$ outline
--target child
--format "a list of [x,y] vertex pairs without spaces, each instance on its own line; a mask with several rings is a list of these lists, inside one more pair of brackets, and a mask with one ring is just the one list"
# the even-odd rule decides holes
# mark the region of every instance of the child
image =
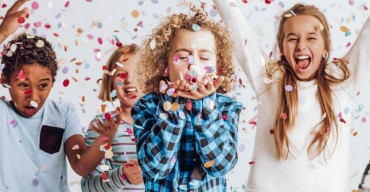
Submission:
[[[131,109],[134,105],[141,95],[136,83],[137,67],[137,55],[139,48],[136,44],[124,46],[116,50],[111,56],[106,65],[107,72],[113,72],[113,76],[106,72],[103,76],[102,85],[99,97],[102,101],[108,101],[113,102],[117,97],[120,102],[120,115],[122,119],[112,144],[112,159],[104,159],[91,175],[82,179],[82,185],[83,191],[144,191],[144,189],[142,173],[137,161],[136,146],[133,134],[133,122],[131,116]],[[91,145],[99,134],[89,128],[85,137],[86,145]],[[94,120],[99,118],[105,115],[98,115]]]
[[[71,103],[57,102],[47,99],[55,80],[57,69],[56,55],[49,42],[45,39],[37,36],[22,34],[8,43],[3,52],[1,82],[3,86],[9,88],[11,101],[0,100],[0,191],[69,191],[67,183],[67,164],[65,156],[67,156],[72,167],[80,176],[86,176],[97,166],[104,156],[104,152],[100,151],[100,146],[111,143],[120,121],[120,117],[112,118],[104,125],[98,123],[100,138],[88,149],[81,134],[81,127],[77,112]],[[17,16],[27,14],[27,10],[16,12],[24,1],[17,1],[9,10],[0,28],[0,36],[4,39],[16,30],[19,25]]]
[[337,58],[333,63],[328,61],[330,50],[330,43],[329,26],[324,16],[316,7],[297,4],[282,14],[277,36],[278,45],[281,57],[279,61],[271,61],[265,66],[265,58],[249,27],[237,7],[229,5],[235,1],[214,0],[222,18],[233,33],[233,39],[236,44],[236,55],[254,90],[259,102],[258,109],[258,127],[255,140],[255,146],[247,191],[303,191],[348,191],[349,171],[348,167],[349,143],[352,113],[344,110],[352,106],[358,85],[368,70],[370,50],[368,44],[370,33],[363,30],[370,28],[370,18],[366,23],[355,44],[346,58],[349,63]]
[[226,183],[225,176],[235,165],[237,161],[237,130],[239,117],[242,107],[241,103],[220,93],[225,93],[231,89],[230,77],[234,72],[231,60],[231,50],[232,46],[228,32],[222,25],[207,20],[205,15],[202,11],[192,7],[192,11],[196,13],[193,17],[183,14],[177,14],[167,17],[165,21],[158,26],[144,43],[144,48],[139,65],[139,72],[142,76],[141,85],[146,95],[140,99],[132,109],[132,117],[134,121],[134,134],[137,139],[137,150],[139,162],[143,172],[146,191],[226,191]]
[[359,188],[358,192],[370,192],[370,170],[369,172],[370,168],[370,161],[366,168],[363,175],[361,182],[359,186]]

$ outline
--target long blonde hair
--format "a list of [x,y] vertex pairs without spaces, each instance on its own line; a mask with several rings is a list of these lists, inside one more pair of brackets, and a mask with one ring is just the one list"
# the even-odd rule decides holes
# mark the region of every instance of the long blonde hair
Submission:
[[[140,58],[138,70],[141,75],[140,88],[144,93],[159,92],[159,82],[164,79],[163,72],[168,66],[168,54],[170,47],[170,41],[174,38],[178,31],[185,29],[186,30],[192,30],[192,25],[196,24],[202,28],[210,31],[215,36],[216,50],[216,57],[217,59],[216,68],[223,70],[218,74],[225,77],[225,80],[217,90],[216,92],[225,93],[232,89],[230,77],[234,72],[234,67],[232,63],[232,42],[227,28],[221,24],[207,20],[207,14],[201,10],[190,4],[191,11],[195,13],[192,17],[185,14],[176,14],[169,16],[157,27],[153,31],[144,42],[143,49],[140,55]],[[154,43],[155,47],[151,49],[151,43]]]
[[[282,69],[283,71],[282,80],[280,81],[281,101],[278,107],[276,115],[274,130],[276,154],[276,159],[286,159],[294,147],[289,139],[288,132],[294,125],[298,107],[298,95],[297,82],[298,78],[283,55],[277,63],[276,69]],[[341,82],[349,78],[349,71],[346,63],[342,60],[337,60],[339,68],[343,71],[343,75],[338,78],[326,72],[325,70],[327,66],[329,55],[324,58],[322,58],[320,65],[316,73],[316,78],[318,85],[318,91],[317,95],[323,112],[324,114],[320,129],[316,133],[307,150],[307,152],[311,158],[317,156],[325,150],[330,134],[331,128],[335,127],[336,133],[338,133],[338,125],[334,111],[333,96],[331,86]],[[284,16],[293,12],[297,15],[307,15],[312,16],[319,20],[324,27],[321,33],[324,40],[324,46],[329,52],[331,42],[328,23],[324,15],[314,6],[309,6],[301,4],[295,4],[294,6],[282,14],[278,30],[277,37],[278,46],[281,51],[283,47],[284,33],[283,27],[285,22],[290,18]],[[291,85],[294,89],[291,91],[284,91],[286,85]],[[281,116],[284,112],[288,118],[282,120]],[[338,134],[336,134],[336,144],[338,139]]]
[[[139,47],[135,44],[131,44],[129,45],[125,45],[115,50],[110,57],[105,65],[107,70],[110,72],[117,67],[116,62],[122,61],[121,60],[125,53],[126,54],[131,54],[133,55],[138,53],[139,51]],[[115,77],[107,74],[103,74],[102,82],[100,92],[98,98],[103,101],[107,101],[111,102],[115,100],[116,98],[117,97],[112,98],[110,93],[113,89],[113,78]]]

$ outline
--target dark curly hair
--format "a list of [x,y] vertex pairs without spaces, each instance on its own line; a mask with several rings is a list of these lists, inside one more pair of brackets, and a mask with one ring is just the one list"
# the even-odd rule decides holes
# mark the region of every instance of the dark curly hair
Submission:
[[[3,56],[2,61],[5,65],[2,71],[4,78],[5,83],[9,83],[11,75],[16,71],[20,70],[23,65],[27,65],[38,64],[51,70],[52,77],[52,81],[54,82],[58,67],[56,59],[56,55],[49,41],[44,38],[37,36],[23,33],[14,39],[9,42],[6,46],[3,51]],[[16,47],[15,51],[11,46]]]

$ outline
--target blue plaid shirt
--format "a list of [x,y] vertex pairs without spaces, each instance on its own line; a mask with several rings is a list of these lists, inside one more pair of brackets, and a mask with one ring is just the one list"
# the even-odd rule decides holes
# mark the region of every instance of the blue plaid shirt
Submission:
[[[237,161],[237,130],[240,113],[242,109],[242,104],[227,96],[216,93],[199,100],[191,100],[192,109],[188,110],[184,107],[188,99],[179,97],[175,98],[164,94],[151,93],[146,95],[140,99],[132,109],[132,117],[134,121],[134,134],[137,139],[137,152],[140,166],[143,172],[146,191],[226,191],[226,181],[224,175],[230,171],[235,165]],[[172,103],[179,103],[180,109],[173,111],[171,110],[166,112],[163,107],[165,101]]]

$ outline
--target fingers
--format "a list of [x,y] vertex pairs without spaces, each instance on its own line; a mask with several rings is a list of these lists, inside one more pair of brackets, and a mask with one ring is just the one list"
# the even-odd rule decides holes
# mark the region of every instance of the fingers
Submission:
[[164,94],[165,94],[168,87],[165,82],[166,81],[161,80],[160,83],[159,87],[159,91]]
[[[26,2],[29,0],[19,0],[15,2],[12,7],[8,8],[10,9],[8,10],[6,15],[15,13],[15,11],[16,13],[18,9],[19,11],[20,6],[21,6]],[[21,10],[23,11],[26,9]],[[29,9],[25,10],[28,11],[28,10]]]
[[26,17],[26,16],[28,13],[29,9],[27,8],[25,8],[21,10],[15,13],[14,12],[14,17],[18,17],[23,16],[21,17]]
[[219,76],[214,82],[213,84],[214,84],[215,89],[216,89],[221,85],[225,78],[223,76]]

